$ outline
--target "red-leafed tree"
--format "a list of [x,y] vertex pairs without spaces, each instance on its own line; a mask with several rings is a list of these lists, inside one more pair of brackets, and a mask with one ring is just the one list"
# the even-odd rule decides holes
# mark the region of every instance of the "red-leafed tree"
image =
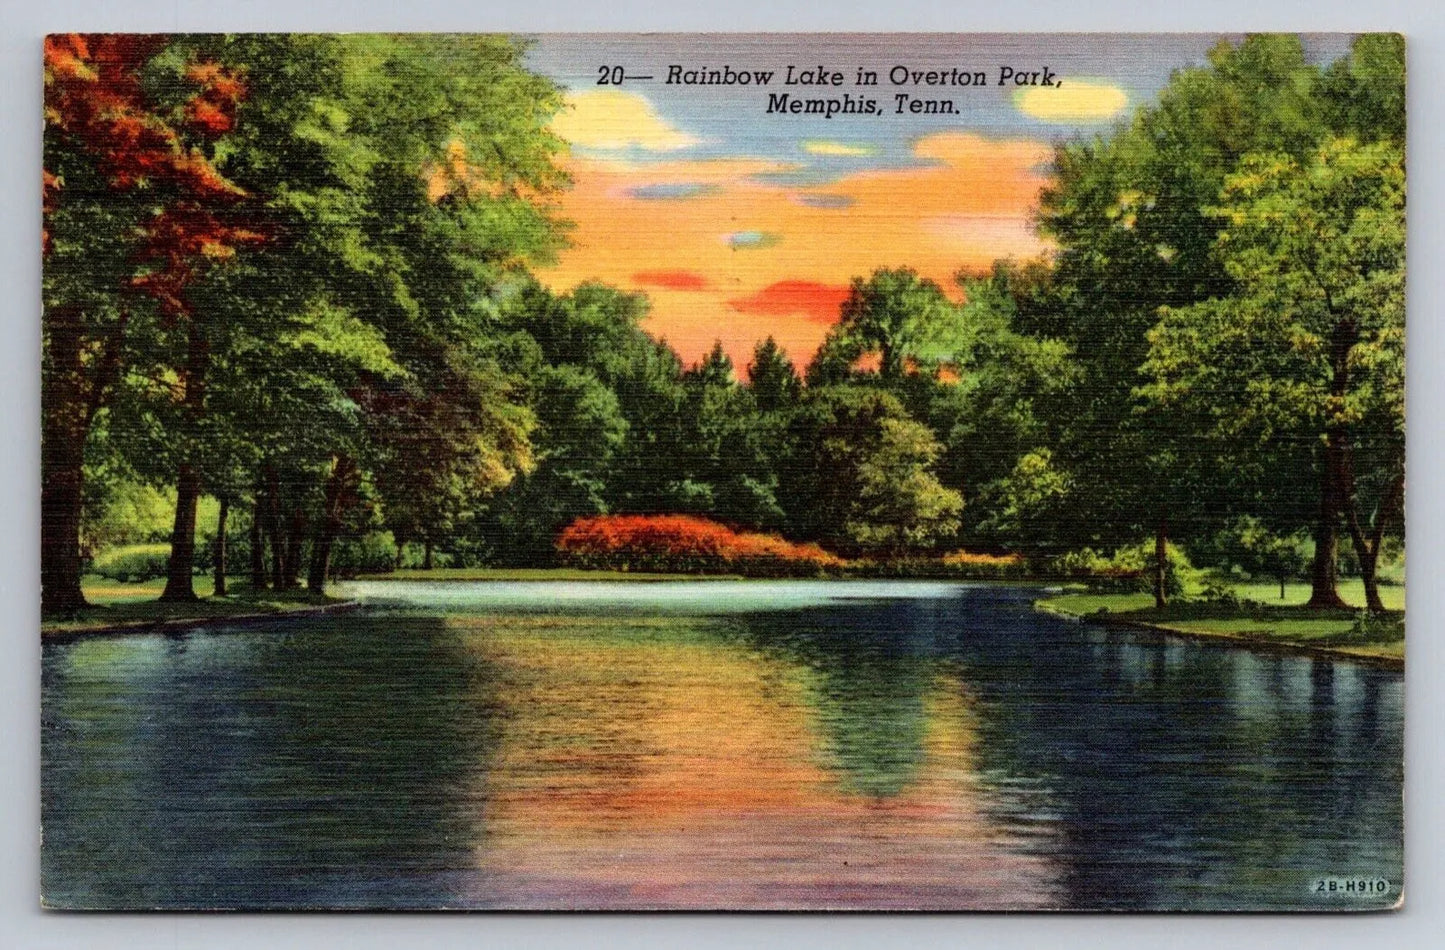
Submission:
[[[69,612],[85,604],[80,588],[79,530],[84,486],[84,449],[97,413],[104,408],[136,348],[138,324],[172,330],[190,325],[186,361],[176,369],[175,396],[184,406],[198,408],[204,396],[205,339],[192,317],[184,290],[199,274],[262,236],[239,215],[244,191],[225,179],[204,146],[231,129],[244,89],[240,79],[215,63],[201,62],[167,69],[156,66],[168,43],[162,36],[62,34],[45,40],[44,295],[42,383],[42,608],[46,613]],[[199,481],[195,478],[188,508],[192,524]]]

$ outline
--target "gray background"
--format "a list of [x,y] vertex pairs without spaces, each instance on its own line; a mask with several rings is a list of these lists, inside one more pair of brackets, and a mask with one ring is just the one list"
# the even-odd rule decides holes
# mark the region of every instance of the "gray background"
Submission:
[[[1445,946],[1441,855],[1442,675],[1445,587],[1434,576],[1442,567],[1442,453],[1434,439],[1445,398],[1442,239],[1442,138],[1439,90],[1445,71],[1445,19],[1436,2],[1397,0],[1229,0],[1192,9],[1109,0],[1034,0],[945,4],[925,0],[807,3],[778,0],[681,0],[665,5],[635,0],[410,0],[134,0],[106,3],[77,0],[0,0],[0,341],[0,698],[0,947],[288,948],[292,947],[669,946],[902,947],[906,946],[1176,948],[1297,946],[1305,949]],[[1229,916],[1019,915],[249,915],[45,914],[38,909],[38,668],[39,227],[41,36],[53,31],[428,30],[545,32],[705,30],[802,31],[934,30],[939,31],[1402,31],[1408,38],[1410,98],[1409,361],[1409,646],[1406,791],[1407,909],[1390,915]]]

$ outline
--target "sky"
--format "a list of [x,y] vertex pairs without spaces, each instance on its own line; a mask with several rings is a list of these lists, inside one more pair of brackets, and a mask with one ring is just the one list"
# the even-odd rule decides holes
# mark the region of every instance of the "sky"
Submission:
[[[850,281],[882,267],[910,266],[959,299],[956,274],[984,272],[996,258],[1027,258],[1047,251],[1032,222],[1055,143],[1104,133],[1155,99],[1175,69],[1204,63],[1212,45],[1241,37],[1209,34],[969,34],[572,34],[533,36],[526,63],[565,88],[566,105],[551,127],[571,145],[565,162],[574,184],[560,199],[560,213],[574,223],[569,247],[537,276],[558,293],[592,279],[649,295],[651,310],[643,326],[692,364],[719,340],[741,372],[757,342],[772,335],[801,368],[835,322]],[[768,113],[773,96],[875,103],[875,112]],[[1348,50],[1350,35],[1303,36],[1310,59],[1326,63]],[[750,75],[748,84],[689,82],[722,70]],[[876,73],[877,85],[858,85],[859,69]],[[773,73],[767,85],[757,85],[758,72]]]

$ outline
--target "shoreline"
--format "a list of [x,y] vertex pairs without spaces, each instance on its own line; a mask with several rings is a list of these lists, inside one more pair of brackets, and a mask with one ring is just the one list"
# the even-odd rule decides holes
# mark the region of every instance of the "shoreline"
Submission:
[[[1101,611],[1080,613],[1049,602],[1058,593],[1057,582],[955,578],[961,583],[1016,587],[1037,586],[1051,589],[1031,601],[1032,609],[1065,620],[1142,634],[1154,639],[1173,637],[1200,643],[1279,655],[1305,656],[1347,661],[1382,669],[1404,671],[1404,657],[1371,652],[1367,646],[1313,644],[1252,632],[1213,631],[1193,629]],[[234,626],[247,627],[290,619],[304,619],[359,610],[364,604],[359,600],[343,600],[331,603],[300,605],[294,608],[221,615],[182,617],[170,619],[124,621],[99,625],[55,628],[41,623],[41,643],[59,643],[93,637],[180,633],[204,627]],[[545,575],[528,577],[448,577],[444,575],[428,578],[409,576],[396,578],[368,577],[354,580],[440,583],[546,580]],[[633,582],[747,580],[732,576],[691,577],[655,574],[650,576],[640,572],[625,579]],[[597,572],[605,576],[595,578],[567,577],[575,581],[622,581],[611,572]],[[870,578],[822,578],[822,580],[866,580]],[[917,580],[944,580],[940,578],[921,578]]]
[[1287,640],[1225,632],[1215,632],[1186,629],[1159,623],[1102,614],[1079,614],[1036,600],[1033,604],[1034,609],[1061,619],[1150,635],[1155,638],[1174,637],[1207,644],[1279,655],[1308,656],[1339,661],[1347,661],[1382,669],[1404,672],[1405,658],[1356,651],[1348,646],[1307,644]]
[[147,620],[71,628],[49,629],[42,622],[41,631],[41,643],[58,643],[95,637],[111,637],[133,635],[180,633],[207,626],[254,626],[269,622],[308,618],[336,613],[347,613],[358,609],[363,605],[358,601],[341,601],[333,603],[301,606],[293,609],[202,617],[185,617],[166,620]]

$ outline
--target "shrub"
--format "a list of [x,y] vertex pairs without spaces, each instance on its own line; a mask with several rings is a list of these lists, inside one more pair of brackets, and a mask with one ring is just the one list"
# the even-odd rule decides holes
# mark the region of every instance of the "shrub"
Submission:
[[124,546],[110,549],[99,554],[92,562],[91,569],[96,574],[121,582],[135,582],[166,576],[171,545],[163,543]]
[[1024,576],[1029,573],[1029,566],[1025,558],[1018,554],[996,555],[966,551],[961,549],[944,555],[942,559],[944,565],[952,569],[961,576],[988,578],[1012,578]]
[[880,578],[994,580],[1021,579],[1035,576],[1029,563],[1019,555],[990,555],[956,550],[942,557],[910,557],[881,560],[864,559],[851,562],[847,569],[849,574],[865,577]]
[[816,575],[828,569],[844,567],[844,561],[814,544],[796,544],[774,535],[740,532],[704,518],[679,515],[607,515],[579,518],[561,532],[556,545],[561,561],[570,566],[583,568],[694,573],[738,573],[750,576],[783,576]]
[[1374,614],[1367,611],[1359,611],[1356,615],[1349,635],[1350,639],[1364,643],[1388,643],[1403,639],[1405,635],[1403,616],[1388,614]]
[[[1055,559],[1052,569],[1060,575],[1083,580],[1096,590],[1111,592],[1152,592],[1154,580],[1154,541],[1148,541],[1120,548],[1107,558],[1088,548],[1065,554]],[[1183,550],[1172,543],[1167,546],[1166,591],[1170,596],[1180,596],[1188,583],[1194,579],[1196,572]]]
[[332,550],[331,565],[333,572],[339,576],[352,576],[365,573],[386,573],[394,570],[396,555],[394,538],[390,531],[368,533],[359,537],[342,537],[337,539]]

